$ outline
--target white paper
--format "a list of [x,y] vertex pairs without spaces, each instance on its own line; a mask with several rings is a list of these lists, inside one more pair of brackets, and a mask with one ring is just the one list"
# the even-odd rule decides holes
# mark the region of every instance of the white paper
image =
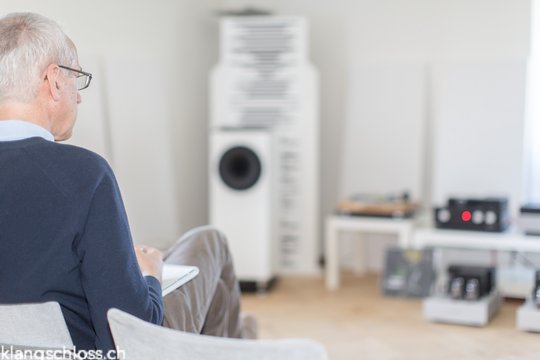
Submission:
[[198,267],[192,266],[176,265],[168,264],[164,264],[163,268],[162,281],[162,295],[163,297],[186,283],[194,278],[198,275],[199,271]]

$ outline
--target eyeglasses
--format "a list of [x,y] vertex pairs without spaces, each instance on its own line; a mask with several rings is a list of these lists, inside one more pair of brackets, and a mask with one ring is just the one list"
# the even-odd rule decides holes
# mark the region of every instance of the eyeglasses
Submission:
[[77,77],[76,75],[76,80],[77,90],[80,91],[87,88],[90,84],[92,78],[92,74],[81,70],[71,68],[66,66],[60,65],[58,65],[60,68],[78,73]]

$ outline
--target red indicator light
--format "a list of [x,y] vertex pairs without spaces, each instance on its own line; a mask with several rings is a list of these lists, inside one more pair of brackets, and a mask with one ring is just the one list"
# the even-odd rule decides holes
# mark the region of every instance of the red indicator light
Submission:
[[471,220],[472,216],[472,215],[470,211],[464,211],[461,213],[461,217],[464,222],[467,222]]

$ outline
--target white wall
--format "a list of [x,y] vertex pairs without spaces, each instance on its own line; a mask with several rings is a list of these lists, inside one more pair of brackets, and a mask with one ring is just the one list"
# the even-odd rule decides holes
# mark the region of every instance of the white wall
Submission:
[[[80,123],[94,121],[106,132],[104,141],[96,140],[95,147],[111,160],[117,172],[137,241],[143,241],[165,246],[182,231],[207,220],[207,75],[217,56],[217,25],[211,11],[254,4],[283,14],[306,15],[311,24],[310,52],[312,61],[321,73],[321,216],[331,212],[340,194],[342,170],[341,147],[347,116],[347,102],[351,97],[348,80],[356,64],[361,67],[377,64],[424,66],[428,68],[440,63],[526,59],[529,52],[530,0],[410,0],[405,2],[394,0],[261,0],[257,1],[227,0],[163,0],[158,2],[106,1],[77,2],[65,0],[0,0],[2,12],[21,11],[37,11],[58,20],[79,46],[84,67],[97,73],[96,83],[83,94]],[[430,187],[433,139],[428,136],[425,140],[427,150],[422,171],[426,187]],[[116,78],[128,83],[110,85],[109,67],[112,61],[115,71],[122,71],[120,64],[124,61],[126,73]],[[425,134],[433,134],[432,110],[427,102]],[[166,74],[152,85],[164,87],[158,91],[141,78],[142,73],[147,80],[154,74]],[[155,125],[156,133],[150,134],[149,139],[161,139],[157,147],[147,140],[148,123]],[[122,87],[143,88],[136,101],[131,98],[133,91],[121,92]],[[394,155],[379,148],[372,156],[383,160]],[[130,156],[131,149],[149,149],[145,157]],[[84,97],[99,89],[101,95],[85,105]],[[84,109],[91,104],[101,104],[102,111]],[[153,164],[151,159],[161,157],[161,163]],[[151,117],[153,107],[160,116]],[[114,88],[115,98],[109,97]],[[152,169],[148,173],[139,169]],[[135,173],[139,178],[132,182]],[[416,135],[404,133],[404,137]]]
[[122,190],[135,241],[149,243],[163,248],[170,244],[186,229],[206,222],[207,184],[206,176],[207,72],[215,60],[217,27],[209,8],[210,1],[166,1],[154,2],[97,0],[89,2],[28,0],[0,0],[1,12],[26,11],[38,12],[59,22],[78,47],[82,67],[95,75],[92,85],[81,93],[83,101],[79,108],[79,117],[73,142],[90,148],[105,156],[113,166]]
[[[321,73],[322,193],[322,216],[331,212],[338,198],[348,192],[361,191],[397,191],[395,178],[379,177],[378,163],[397,163],[401,157],[411,164],[412,173],[406,175],[404,184],[411,183],[430,201],[433,185],[435,137],[438,131],[434,103],[434,88],[433,69],[442,64],[514,61],[526,60],[529,52],[530,0],[412,0],[408,1],[384,0],[376,1],[360,0],[282,0],[268,1],[231,0],[223,2],[232,8],[248,5],[271,9],[278,13],[306,15],[311,22],[311,59]],[[409,110],[409,116],[412,126],[405,128],[398,126],[402,138],[418,141],[418,130],[424,135],[423,160],[414,159],[418,152],[417,147],[405,148],[398,155],[394,146],[385,146],[387,138],[381,130],[365,128],[359,139],[369,138],[371,142],[344,149],[345,152],[361,148],[368,156],[342,154],[342,140],[355,137],[349,130],[354,117],[359,112],[351,113],[351,104],[359,94],[349,91],[353,89],[367,93],[357,74],[373,66],[393,71],[397,68],[425,68],[425,119],[414,120]],[[384,245],[393,241],[391,237],[376,236],[370,244],[377,254]],[[379,76],[381,83],[388,83],[383,70],[364,78],[374,84],[374,77]],[[385,103],[379,87],[375,96],[364,102]],[[384,108],[387,115],[381,115],[389,124],[396,113]],[[372,267],[380,267],[379,255],[368,257],[373,260]],[[342,179],[343,176],[360,179],[356,190],[349,179]],[[420,90],[416,80],[409,77],[415,93]],[[400,79],[408,78],[405,70],[395,76]],[[400,91],[392,89],[390,98]],[[358,110],[359,105],[352,103],[352,108]],[[354,131],[358,131],[359,124],[355,124]],[[390,108],[396,104],[387,103]],[[373,120],[362,119],[367,123]]]

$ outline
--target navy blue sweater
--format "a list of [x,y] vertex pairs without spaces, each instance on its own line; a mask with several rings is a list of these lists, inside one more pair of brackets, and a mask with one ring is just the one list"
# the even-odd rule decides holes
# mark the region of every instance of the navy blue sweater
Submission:
[[163,306],[160,283],[152,276],[143,277],[136,260],[127,219],[119,190],[112,171],[104,159],[89,151],[74,146],[57,144],[37,137],[23,140],[0,142],[0,303],[18,303],[59,301],[76,349],[92,349],[109,350],[114,348],[105,312],[113,307],[121,309],[151,323],[161,324],[163,319]]

